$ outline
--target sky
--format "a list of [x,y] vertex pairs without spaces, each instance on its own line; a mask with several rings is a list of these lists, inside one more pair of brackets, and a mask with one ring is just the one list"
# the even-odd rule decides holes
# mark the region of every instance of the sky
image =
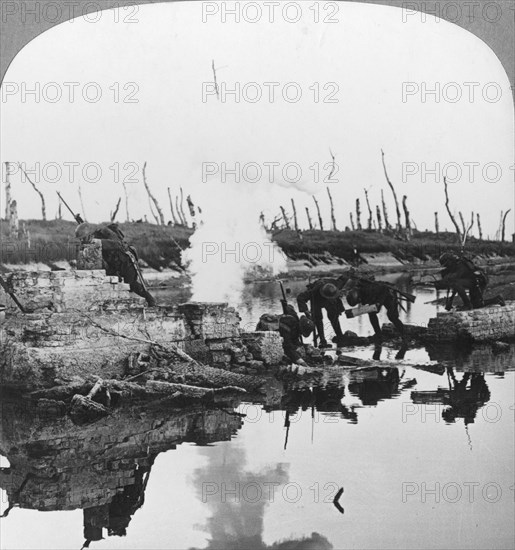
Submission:
[[[230,14],[202,14],[216,4],[196,2],[138,6],[136,11],[112,10],[101,13],[94,23],[81,17],[51,29],[28,44],[13,61],[2,86],[1,154],[3,185],[6,177],[4,162],[21,163],[47,197],[48,217],[53,218],[57,211],[56,189],[91,222],[106,221],[127,186],[130,219],[152,218],[142,179],[142,166],[147,161],[147,180],[169,221],[168,186],[174,198],[181,187],[203,211],[211,208],[222,217],[263,211],[268,222],[279,214],[281,204],[291,213],[291,198],[295,199],[300,227],[307,228],[306,205],[316,219],[312,194],[316,194],[325,222],[329,227],[329,204],[326,187],[332,192],[338,229],[350,225],[349,214],[360,197],[363,226],[367,219],[364,189],[368,191],[373,212],[384,190],[391,223],[395,217],[394,203],[382,170],[381,148],[399,198],[405,195],[417,229],[434,228],[434,212],[439,211],[440,229],[453,228],[444,208],[443,174],[447,172],[451,208],[469,220],[472,211],[480,213],[484,236],[496,234],[501,210],[513,209],[506,223],[507,236],[515,231],[513,172],[514,128],[513,103],[509,82],[501,63],[483,42],[460,27],[431,17],[407,16],[398,8],[360,4],[319,3],[319,21],[308,3],[300,3],[300,21],[292,23],[295,13],[277,14],[271,23],[265,10],[259,22],[246,22],[255,15],[250,9],[236,23]],[[41,217],[40,199],[14,163],[10,165],[11,181],[21,218]],[[331,150],[338,168],[330,183],[322,181],[330,173]],[[212,63],[214,59],[220,98],[214,91]],[[128,217],[123,199],[118,219]],[[223,93],[240,85],[240,94]],[[40,87],[36,95],[23,92]],[[77,193],[80,183],[84,207]]]

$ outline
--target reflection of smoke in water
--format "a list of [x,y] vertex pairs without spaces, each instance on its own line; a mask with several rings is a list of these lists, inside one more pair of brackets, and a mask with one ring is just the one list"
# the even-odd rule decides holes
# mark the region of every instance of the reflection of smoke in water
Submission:
[[286,270],[286,260],[283,253],[270,239],[259,220],[260,207],[259,203],[247,187],[227,184],[211,185],[202,191],[203,200],[202,223],[190,239],[190,247],[184,254],[192,279],[192,301],[228,302],[234,306],[239,304],[244,285],[244,279],[247,274],[257,271],[269,275],[276,275]]

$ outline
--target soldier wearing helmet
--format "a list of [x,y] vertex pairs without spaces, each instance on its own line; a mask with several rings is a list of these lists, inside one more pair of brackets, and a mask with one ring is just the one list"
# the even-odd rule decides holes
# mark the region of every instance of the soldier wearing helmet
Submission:
[[[398,292],[395,288],[383,283],[373,280],[373,278],[358,278],[353,280],[351,285],[346,295],[347,302],[352,308],[359,304],[376,305],[378,312],[384,306],[389,319],[404,339],[405,335],[404,326],[399,317],[399,297]],[[373,328],[376,340],[380,342],[382,339],[382,333],[377,313],[369,313],[369,318]]]
[[343,342],[343,334],[339,321],[339,317],[345,310],[341,297],[342,290],[348,280],[347,276],[343,275],[337,278],[321,278],[307,285],[307,289],[296,297],[300,313],[311,314],[319,336],[319,348],[330,347],[326,340],[323,321],[323,309],[324,309],[336,335],[333,340],[340,346]]
[[489,299],[485,299],[483,295],[488,283],[488,278],[485,272],[474,264],[470,259],[463,255],[459,256],[453,253],[445,253],[440,256],[439,262],[445,268],[440,272],[441,280],[435,282],[435,288],[440,289],[447,289],[452,291],[451,295],[447,297],[445,309],[449,311],[452,307],[454,299],[457,293],[462,300],[465,309],[473,309],[495,304],[504,305],[504,300],[502,296],[498,295]]
[[306,365],[298,350],[303,347],[302,337],[309,337],[314,329],[314,323],[303,314],[300,319],[295,309],[284,300],[281,300],[283,311],[283,315],[265,314],[262,315],[256,327],[256,331],[267,331],[271,330],[279,332],[283,340],[283,349],[286,356],[294,363],[301,365]]
[[89,242],[93,238],[102,240],[102,255],[103,261],[107,275],[116,275],[121,278],[130,285],[130,290],[146,299],[149,306],[156,306],[155,298],[149,293],[139,269],[137,252],[134,247],[130,246],[125,240],[125,236],[116,223],[113,223],[107,226],[97,228],[87,223],[82,223],[75,229],[75,237],[84,243]]

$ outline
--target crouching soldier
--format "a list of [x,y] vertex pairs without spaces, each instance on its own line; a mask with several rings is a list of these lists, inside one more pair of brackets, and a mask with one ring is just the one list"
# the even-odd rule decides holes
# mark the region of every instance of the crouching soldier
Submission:
[[457,293],[462,300],[465,309],[474,309],[494,304],[505,305],[503,297],[499,295],[489,299],[485,299],[483,295],[488,283],[488,278],[484,270],[478,267],[469,259],[464,256],[458,256],[452,253],[444,253],[439,259],[440,264],[445,268],[440,272],[441,280],[435,282],[435,289],[446,289],[452,291],[446,302],[445,309],[449,311],[452,307],[454,299]]
[[[398,331],[404,340],[405,338],[405,331],[404,326],[399,317],[399,295],[397,290],[386,284],[367,279],[356,279],[346,295],[346,300],[351,307],[355,307],[359,304],[368,305],[376,305],[378,312],[384,306],[386,310],[387,316]],[[374,331],[376,341],[381,343],[382,337],[382,333],[377,313],[369,313],[369,318]]]
[[75,235],[77,239],[84,243],[88,242],[92,239],[100,239],[102,243],[102,256],[105,269],[107,275],[116,275],[130,285],[130,291],[135,293],[145,298],[149,306],[156,306],[155,298],[148,292],[138,264],[138,258],[136,250],[125,241],[125,237],[116,223],[106,226],[98,228],[86,223],[82,223],[76,228]]
[[319,338],[319,348],[332,347],[326,341],[323,320],[323,309],[325,309],[329,320],[336,335],[334,341],[339,345],[343,344],[343,335],[339,320],[339,316],[345,311],[341,297],[342,290],[349,277],[342,276],[338,278],[325,278],[319,279],[307,285],[307,289],[297,296],[297,300],[299,311],[308,315],[311,315],[317,330]]
[[303,314],[300,319],[293,307],[282,300],[283,310],[283,315],[269,314],[263,314],[260,319],[256,327],[256,331],[278,331],[282,338],[283,342],[283,349],[286,356],[294,363],[301,365],[306,366],[305,362],[298,351],[303,347],[302,337],[309,337],[314,329],[314,323]]

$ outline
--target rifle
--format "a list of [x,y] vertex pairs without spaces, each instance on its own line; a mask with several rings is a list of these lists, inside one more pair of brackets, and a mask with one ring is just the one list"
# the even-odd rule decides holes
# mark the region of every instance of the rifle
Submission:
[[366,284],[372,284],[385,287],[395,292],[404,298],[411,303],[414,303],[416,299],[415,295],[402,291],[392,284],[387,282],[378,281],[357,275],[353,274],[350,274],[350,278],[355,280],[359,283],[362,282]]
[[80,215],[81,214],[75,214],[66,202],[58,191],[57,190],[57,194],[59,198],[63,203],[71,214],[77,223],[77,224],[81,224],[85,222],[84,221]]

